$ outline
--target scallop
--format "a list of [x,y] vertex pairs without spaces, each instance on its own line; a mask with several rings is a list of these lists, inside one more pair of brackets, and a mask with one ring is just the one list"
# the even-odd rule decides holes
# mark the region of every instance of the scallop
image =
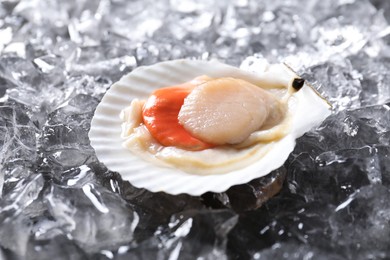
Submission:
[[247,139],[251,133],[261,128],[270,114],[279,112],[280,110],[271,110],[272,105],[278,102],[277,98],[261,88],[243,80],[228,77],[208,80],[192,91],[186,98],[178,116],[178,120],[184,127],[188,131],[196,137],[207,142],[220,145],[227,144],[235,144],[240,143]]
[[[331,105],[285,64],[276,64],[265,66],[264,71],[249,72],[215,61],[185,60],[174,60],[138,68],[125,76],[109,89],[98,106],[93,117],[89,134],[90,140],[98,158],[111,170],[119,172],[124,180],[130,181],[134,186],[156,192],[161,191],[172,194],[186,193],[192,195],[200,195],[206,192],[222,192],[234,185],[241,184],[266,175],[281,166],[294,148],[296,139],[312,128],[320,124],[330,113]],[[148,130],[142,120],[141,114],[151,93],[160,88],[179,85],[190,82],[195,86],[184,100],[177,117],[178,122],[193,136],[213,145],[202,150],[188,150],[178,147],[161,145]]]

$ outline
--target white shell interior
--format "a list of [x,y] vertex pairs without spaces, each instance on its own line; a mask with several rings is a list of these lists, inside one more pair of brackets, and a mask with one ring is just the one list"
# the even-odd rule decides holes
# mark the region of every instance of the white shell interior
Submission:
[[293,108],[295,114],[289,134],[274,143],[271,150],[260,160],[241,169],[224,174],[210,175],[197,175],[189,174],[178,169],[159,166],[141,159],[122,146],[121,129],[122,122],[119,116],[121,110],[128,106],[133,98],[147,99],[151,92],[158,88],[184,83],[200,75],[207,75],[211,77],[231,77],[240,78],[257,85],[273,87],[280,87],[287,86],[296,75],[283,64],[268,66],[265,71],[254,74],[216,61],[182,60],[176,60],[159,63],[151,66],[139,67],[111,86],[96,109],[91,125],[89,136],[91,143],[100,161],[113,171],[119,172],[124,180],[130,181],[134,186],[147,189],[153,192],[164,192],[172,194],[185,193],[196,196],[209,191],[216,192],[223,192],[233,185],[246,183],[253,179],[264,176],[282,165],[293,150],[295,145],[295,139],[319,124],[330,114],[330,105],[310,87],[306,85],[294,95],[297,101]]

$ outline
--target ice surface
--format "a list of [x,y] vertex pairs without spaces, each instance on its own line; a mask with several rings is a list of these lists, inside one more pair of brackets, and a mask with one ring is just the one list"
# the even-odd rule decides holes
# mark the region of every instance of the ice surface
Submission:
[[325,260],[329,259],[340,260],[344,259],[344,258],[332,252],[327,252],[327,251],[315,248],[312,248],[306,245],[299,245],[295,243],[275,243],[270,249],[264,250],[260,252],[257,252],[252,255],[253,259],[260,259],[258,260],[267,259],[293,259],[298,260],[302,259],[309,260],[314,259]]
[[12,191],[7,194],[2,198],[0,210],[1,217],[0,240],[1,246],[16,253],[18,255],[25,256],[28,244],[28,243],[33,225],[33,220],[36,214],[40,214],[38,197],[43,187],[44,183],[42,175],[31,175],[16,184]]
[[142,242],[138,247],[125,249],[123,253],[118,255],[118,259],[191,259],[195,258],[200,259],[227,259],[226,251],[227,235],[237,222],[238,216],[233,212],[229,210],[204,210],[198,211],[191,210],[184,211],[177,215],[173,215],[167,227],[160,228],[155,232],[154,237]]
[[[390,182],[390,4],[384,0],[289,0],[256,1],[248,0],[214,1],[173,0],[151,1],[98,0],[68,1],[53,0],[45,1],[14,0],[0,2],[0,259],[191,259],[196,257],[205,259],[390,259],[390,206],[388,202]],[[90,122],[97,104],[111,84],[136,67],[177,58],[216,59],[254,72],[264,67],[264,60],[288,63],[333,104],[333,114],[319,126],[298,139],[296,148],[285,164],[267,177],[236,186],[223,193],[207,193],[200,197],[181,195],[175,196],[138,189],[99,163],[88,140]]]
[[56,221],[57,228],[63,232],[68,234],[68,237],[75,241],[78,246],[89,252],[96,252],[102,250],[107,250],[114,249],[132,240],[134,230],[138,222],[138,215],[129,208],[125,201],[117,195],[106,190],[94,183],[88,182],[81,185],[73,185],[71,188],[58,185],[53,185],[45,198],[48,204],[49,210]]
[[335,246],[345,250],[346,254],[356,256],[357,259],[375,259],[386,258],[390,251],[389,247],[390,239],[389,241],[390,229],[388,224],[390,217],[390,207],[388,198],[389,194],[389,188],[377,184],[372,186],[364,187],[358,190],[345,201],[336,208],[336,212],[330,219],[330,224],[332,236],[332,242]]

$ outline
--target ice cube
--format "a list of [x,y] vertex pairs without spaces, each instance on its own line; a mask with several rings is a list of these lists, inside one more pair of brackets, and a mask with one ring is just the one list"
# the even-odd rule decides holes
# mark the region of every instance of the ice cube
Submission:
[[[0,245],[14,252],[21,256],[24,256],[27,249],[29,239],[33,224],[34,210],[35,204],[39,202],[38,197],[43,188],[44,180],[42,175],[31,175],[26,178],[18,182],[12,190],[12,191],[7,194],[2,199],[0,206]],[[32,210],[28,208],[32,206]]]
[[332,243],[341,248],[345,253],[346,257],[350,258],[357,257],[363,259],[383,257],[388,251],[389,238],[390,230],[388,224],[390,216],[390,206],[388,201],[389,191],[387,188],[380,185],[370,185],[357,190],[351,197],[338,207],[334,216],[330,219],[330,223],[332,235]]
[[64,233],[71,237],[83,249],[88,252],[95,252],[105,249],[114,249],[123,244],[130,242],[133,238],[133,232],[138,223],[138,214],[131,209],[124,200],[117,195],[111,192],[95,183],[85,183],[81,188],[69,187],[53,184],[50,189],[49,194],[45,197],[51,213]]

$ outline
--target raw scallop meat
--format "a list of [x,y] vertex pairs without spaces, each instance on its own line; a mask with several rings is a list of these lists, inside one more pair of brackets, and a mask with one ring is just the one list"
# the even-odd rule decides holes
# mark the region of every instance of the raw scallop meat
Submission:
[[[224,78],[212,79],[195,88],[186,98],[182,107],[179,113],[179,121],[184,127],[189,132],[194,136],[204,141],[220,145],[227,144],[234,144],[242,142],[253,132],[260,129],[272,112],[271,109],[277,101],[275,97],[259,87],[242,80],[228,77]],[[281,110],[274,110],[277,112]]]

